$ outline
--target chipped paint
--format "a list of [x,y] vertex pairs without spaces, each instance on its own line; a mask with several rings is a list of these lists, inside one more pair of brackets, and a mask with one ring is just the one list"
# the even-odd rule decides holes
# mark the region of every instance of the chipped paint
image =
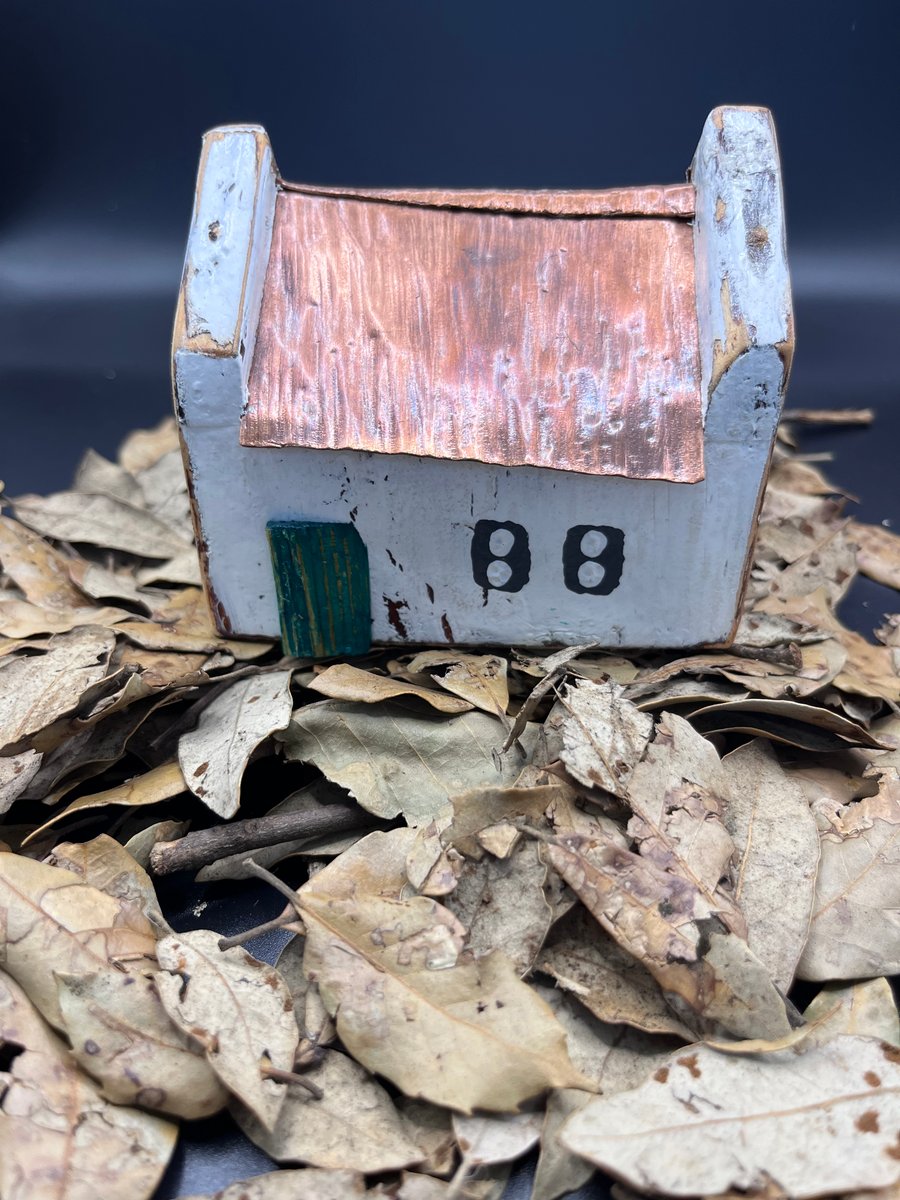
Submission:
[[404,640],[408,639],[408,632],[401,615],[401,610],[409,608],[409,604],[406,600],[394,599],[384,595],[383,599],[389,623],[400,639]]
[[715,338],[713,352],[713,366],[709,386],[710,393],[714,392],[725,373],[741,354],[745,352],[753,343],[750,331],[733,304],[729,276],[724,275],[721,282],[720,294],[725,334],[724,338]]

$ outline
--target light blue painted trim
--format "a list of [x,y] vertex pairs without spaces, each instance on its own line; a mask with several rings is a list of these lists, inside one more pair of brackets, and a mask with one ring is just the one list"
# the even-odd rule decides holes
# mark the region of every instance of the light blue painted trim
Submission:
[[775,130],[770,112],[765,108],[725,107],[715,109],[706,121],[690,173],[696,191],[695,242],[697,308],[700,334],[701,378],[707,401],[737,356],[753,347],[776,347],[787,371],[793,346],[792,302],[786,250],[781,172]]
[[197,196],[187,247],[183,285],[184,339],[181,347],[209,354],[240,354],[242,341],[247,358],[254,338],[270,245],[277,187],[276,166],[265,130],[255,126],[230,126],[214,129],[205,135],[197,186]]

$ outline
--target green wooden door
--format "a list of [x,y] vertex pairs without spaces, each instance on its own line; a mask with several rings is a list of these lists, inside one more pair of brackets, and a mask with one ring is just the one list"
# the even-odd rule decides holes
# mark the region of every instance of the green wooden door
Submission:
[[279,607],[283,646],[286,653],[296,657],[318,658],[366,653],[371,643],[371,608],[367,549],[353,524],[298,521],[271,521],[267,526]]

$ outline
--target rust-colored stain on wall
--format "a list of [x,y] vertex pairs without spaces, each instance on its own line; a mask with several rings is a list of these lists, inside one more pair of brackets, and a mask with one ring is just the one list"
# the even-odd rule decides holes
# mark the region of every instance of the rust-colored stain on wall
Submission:
[[244,445],[343,448],[553,468],[587,473],[692,482],[703,478],[703,430],[691,225],[682,217],[540,216],[285,191],[279,196],[241,441]]

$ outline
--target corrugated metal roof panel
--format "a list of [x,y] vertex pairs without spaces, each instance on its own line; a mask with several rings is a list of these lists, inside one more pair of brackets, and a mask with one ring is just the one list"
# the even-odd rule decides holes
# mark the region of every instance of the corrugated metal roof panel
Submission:
[[683,218],[517,215],[359,197],[281,191],[240,440],[244,445],[343,448],[553,468],[587,473],[692,482],[703,478],[703,429],[691,227]]

